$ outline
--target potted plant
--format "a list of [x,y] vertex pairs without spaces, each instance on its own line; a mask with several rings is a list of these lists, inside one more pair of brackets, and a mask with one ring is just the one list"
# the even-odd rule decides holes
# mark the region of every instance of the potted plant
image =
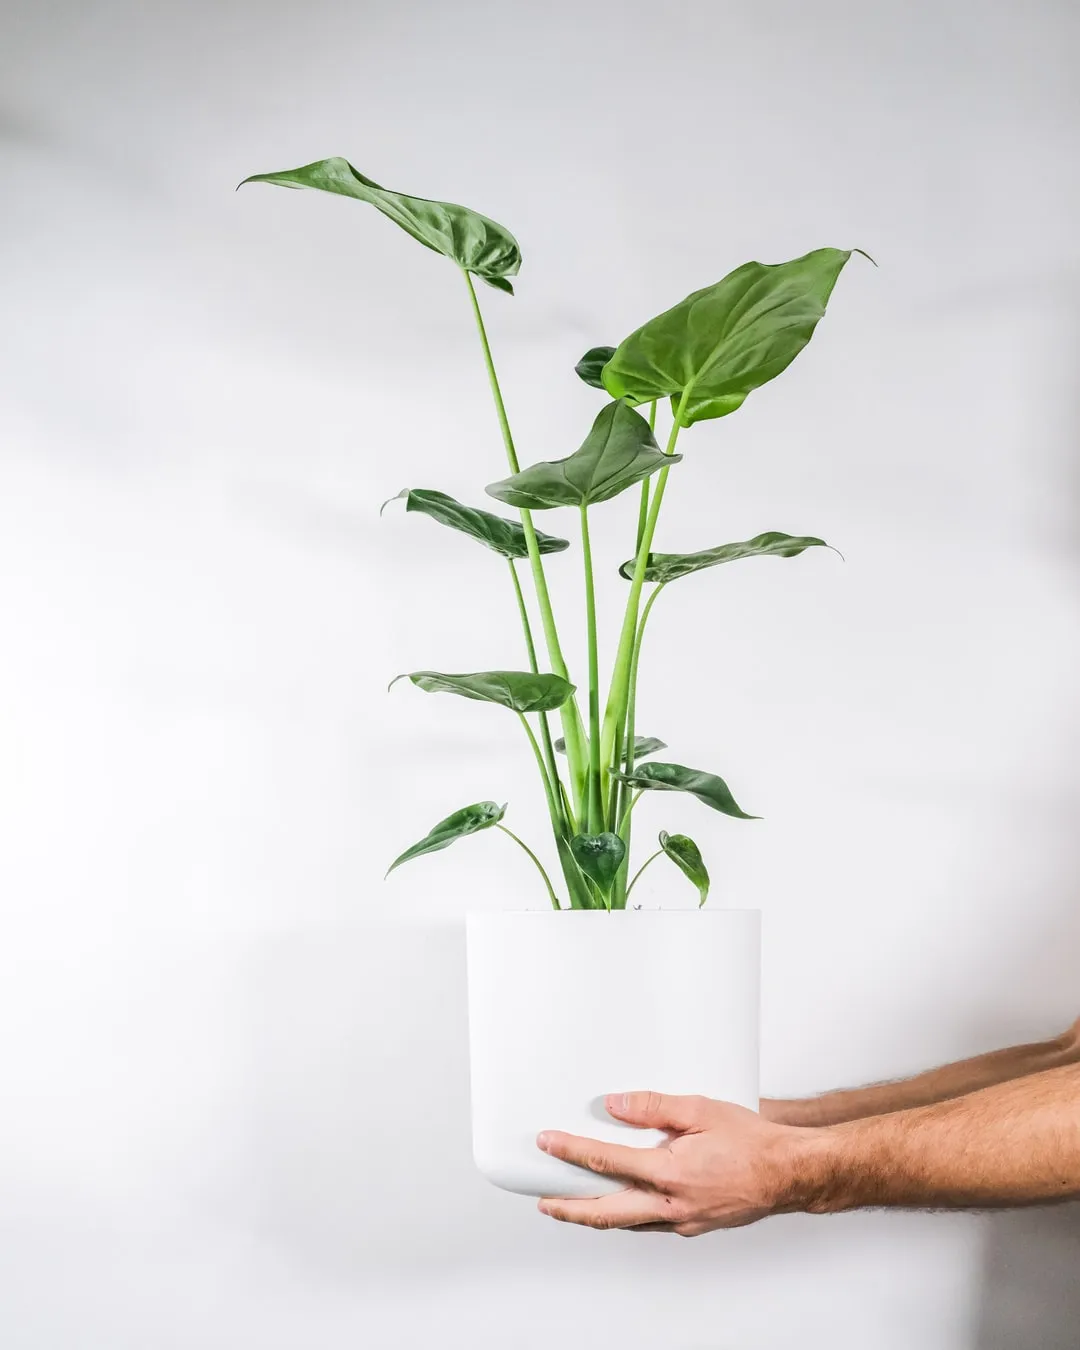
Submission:
[[[644,323],[615,347],[594,347],[580,359],[575,371],[606,397],[580,447],[564,458],[521,466],[473,278],[509,295],[522,258],[517,242],[506,228],[468,208],[385,190],[338,157],[244,181],[323,190],[368,203],[459,269],[486,367],[509,474],[486,485],[487,496],[517,511],[514,517],[461,503],[433,488],[407,488],[392,500],[476,541],[505,560],[527,666],[462,674],[420,669],[397,677],[422,690],[491,703],[516,716],[535,765],[551,830],[549,865],[504,822],[506,806],[492,800],[458,806],[393,861],[390,870],[482,831],[498,829],[520,845],[536,870],[543,907],[468,915],[467,932],[474,1150],[478,1167],[495,1184],[521,1193],[596,1195],[612,1185],[536,1150],[536,1132],[551,1127],[644,1145],[657,1142],[651,1132],[631,1131],[602,1112],[602,1095],[620,1086],[712,1095],[757,1109],[759,929],[758,911],[715,907],[702,912],[711,884],[702,852],[691,837],[664,831],[636,870],[630,863],[635,810],[646,794],[681,791],[729,819],[750,820],[723,778],[708,770],[656,758],[665,744],[639,732],[636,692],[644,639],[652,609],[669,584],[697,571],[752,557],[792,557],[825,544],[821,538],[775,532],[684,553],[656,553],[653,544],[668,482],[694,427],[735,412],[751,392],[778,376],[808,343],[852,250],[821,248],[779,265],[749,262]],[[627,582],[620,636],[602,687],[590,518],[629,491],[637,496],[619,572]],[[547,585],[547,570],[570,541],[536,529],[534,515],[567,511],[580,543],[586,670],[572,679]],[[644,868],[663,857],[698,890],[698,909],[638,910],[633,889]],[[518,564],[531,582],[527,601]]]

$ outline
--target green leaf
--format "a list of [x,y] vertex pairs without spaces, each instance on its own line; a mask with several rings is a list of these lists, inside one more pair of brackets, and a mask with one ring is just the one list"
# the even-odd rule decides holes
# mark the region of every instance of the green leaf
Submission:
[[649,790],[687,792],[705,804],[729,816],[741,819],[760,819],[744,812],[738,805],[724,780],[712,774],[679,765],[655,761],[636,767],[630,775],[612,770],[612,776],[633,788]]
[[665,455],[660,449],[645,419],[624,403],[617,401],[604,406],[582,445],[573,455],[561,460],[536,464],[486,488],[488,495],[515,507],[533,509],[588,505],[606,501],[658,470],[681,460],[679,455]]
[[450,692],[472,700],[498,704],[519,713],[552,711],[562,706],[576,690],[567,680],[553,674],[536,674],[528,672],[499,671],[459,674],[448,674],[432,671],[417,671],[396,676],[390,687],[402,679],[409,679],[413,684],[427,692]]
[[520,249],[512,233],[494,221],[461,205],[405,195],[385,189],[359,172],[342,157],[334,157],[294,169],[250,176],[240,184],[263,182],[290,188],[312,188],[349,197],[371,204],[423,245],[445,256],[499,289],[512,293],[513,288],[507,278],[517,274],[521,260]]
[[[688,554],[650,554],[645,575],[646,582],[666,583],[697,571],[744,558],[759,556],[792,557],[812,547],[819,546],[830,548],[820,537],[793,536],[779,532],[766,532],[747,541],[728,544]],[[637,559],[630,559],[619,567],[620,575],[628,579],[632,578]]]
[[[660,750],[667,748],[667,744],[655,737],[640,737],[635,737],[635,744],[634,751],[636,761]],[[554,748],[558,753],[566,754],[565,739],[561,737],[554,741]],[[625,763],[626,756],[624,747],[623,759]]]
[[788,262],[770,265],[751,262],[737,269],[716,284],[692,293],[677,305],[646,323],[622,342],[603,370],[603,384],[612,395],[639,404],[668,395],[675,399],[686,393],[679,411],[682,426],[736,411],[750,392],[778,376],[809,342],[841,271],[854,251],[822,248]]
[[579,361],[575,367],[575,371],[581,380],[590,386],[600,389],[605,389],[601,376],[604,365],[609,361],[614,354],[616,349],[609,346],[600,346],[590,349]]
[[426,836],[399,855],[391,865],[386,875],[405,862],[422,855],[444,849],[458,839],[491,827],[501,821],[505,813],[506,805],[499,805],[493,801],[483,801],[460,809],[435,825]]
[[605,897],[609,895],[626,854],[625,844],[618,834],[605,832],[594,835],[580,834],[570,839],[570,850],[581,872],[593,882]]
[[[406,512],[421,512],[441,524],[465,534],[478,541],[507,559],[525,558],[528,553],[524,530],[521,524],[480,509],[465,506],[446,494],[434,490],[406,489],[383,504],[383,509],[392,501],[404,499]],[[540,554],[548,554],[563,551],[569,547],[569,541],[536,531],[536,536]]]
[[699,891],[699,908],[704,904],[708,896],[710,885],[710,878],[698,846],[689,837],[679,834],[672,835],[663,830],[659,834],[659,843],[666,856],[673,861]]

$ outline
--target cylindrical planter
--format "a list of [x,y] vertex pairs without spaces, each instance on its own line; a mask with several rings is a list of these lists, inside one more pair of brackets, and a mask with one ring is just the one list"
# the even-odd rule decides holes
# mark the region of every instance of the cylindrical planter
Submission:
[[627,1127],[606,1114],[602,1100],[607,1093],[646,1089],[672,1094],[699,1094],[758,1109],[760,946],[760,914],[752,910],[473,912],[466,920],[474,1160],[484,1176],[498,1187],[526,1195],[595,1196],[621,1189],[622,1184],[552,1158],[536,1148],[536,1135],[545,1128],[636,1146],[653,1146],[663,1139],[661,1132]]

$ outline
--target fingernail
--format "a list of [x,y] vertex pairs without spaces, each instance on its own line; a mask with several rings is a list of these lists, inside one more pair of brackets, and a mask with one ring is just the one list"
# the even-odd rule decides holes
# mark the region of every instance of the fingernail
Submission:
[[537,1137],[537,1146],[542,1150],[547,1151],[551,1142],[551,1135],[547,1132],[541,1132]]
[[551,1212],[549,1207],[546,1202],[541,1201],[538,1205],[538,1209],[540,1213],[549,1216]]
[[628,1094],[612,1094],[607,1097],[606,1103],[609,1110],[616,1113],[625,1113],[629,1108],[629,1098]]

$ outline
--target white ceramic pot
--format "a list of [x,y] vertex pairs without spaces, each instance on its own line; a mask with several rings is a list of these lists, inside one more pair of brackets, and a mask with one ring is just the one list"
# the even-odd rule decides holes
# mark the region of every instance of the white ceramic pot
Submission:
[[497,1187],[528,1195],[594,1196],[621,1189],[621,1185],[548,1156],[535,1147],[536,1135],[545,1128],[638,1146],[654,1146],[664,1135],[627,1126],[608,1116],[602,1102],[607,1093],[645,1089],[674,1094],[700,1094],[758,1109],[760,945],[760,912],[718,908],[711,910],[472,913],[466,920],[474,1159],[481,1173]]

